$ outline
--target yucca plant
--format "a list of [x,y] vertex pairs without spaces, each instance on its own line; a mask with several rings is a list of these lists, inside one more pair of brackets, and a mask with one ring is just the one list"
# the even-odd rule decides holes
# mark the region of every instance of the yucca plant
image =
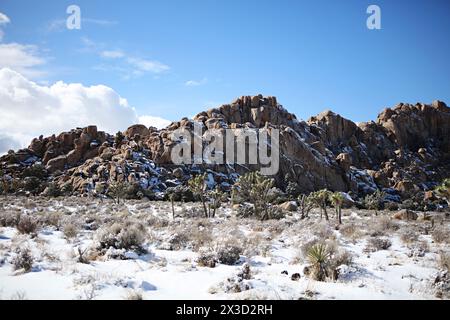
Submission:
[[328,263],[331,255],[326,244],[319,243],[314,245],[308,250],[307,257],[312,269],[310,274],[315,280],[320,281],[325,281],[328,276]]
[[329,218],[327,210],[327,202],[331,193],[331,192],[326,189],[322,189],[322,190],[317,191],[310,194],[309,197],[313,203],[319,207],[321,211],[320,212],[320,217],[322,220],[323,213],[325,216],[325,218],[328,222]]
[[108,193],[114,200],[117,204],[120,204],[120,199],[122,199],[125,197],[126,191],[126,183],[123,181],[116,181],[118,182],[114,182],[110,183],[108,191]]
[[189,180],[188,184],[190,189],[193,194],[198,196],[200,199],[202,203],[203,208],[205,217],[208,218],[209,216],[206,204],[206,191],[207,187],[206,182],[206,174],[202,174],[204,175],[198,175]]
[[310,197],[309,197],[304,194],[303,194],[298,197],[299,208],[301,215],[301,219],[305,219],[309,214],[313,206],[313,203]]
[[450,178],[446,178],[440,185],[435,188],[435,191],[437,195],[445,199],[449,206],[450,206]]
[[344,201],[344,197],[342,193],[340,192],[335,192],[330,195],[330,200],[333,205],[335,208],[336,212],[336,216],[339,224],[342,224],[342,213],[341,209]]

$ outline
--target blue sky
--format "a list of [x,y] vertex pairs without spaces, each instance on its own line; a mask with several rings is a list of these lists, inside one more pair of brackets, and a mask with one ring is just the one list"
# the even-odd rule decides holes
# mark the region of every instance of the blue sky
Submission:
[[[228,0],[100,1],[0,0],[0,11],[9,17],[10,22],[1,27],[4,33],[3,42],[33,45],[44,62],[35,67],[39,72],[32,76],[37,83],[50,84],[60,80],[69,83],[81,83],[86,86],[103,84],[112,88],[141,114],[148,114],[174,120],[193,115],[209,107],[229,102],[241,95],[265,94],[277,96],[280,103],[303,120],[328,108],[356,121],[372,120],[385,107],[401,102],[430,102],[435,99],[450,101],[450,18],[450,2],[446,0],[416,1],[345,0],[292,1]],[[69,30],[65,29],[66,9],[72,3],[81,7],[82,30]],[[371,3],[381,7],[382,30],[370,30],[366,28],[367,8]]]

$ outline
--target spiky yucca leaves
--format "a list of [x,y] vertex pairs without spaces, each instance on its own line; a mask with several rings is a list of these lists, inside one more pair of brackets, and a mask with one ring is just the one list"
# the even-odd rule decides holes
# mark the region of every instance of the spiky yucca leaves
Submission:
[[190,189],[193,194],[198,196],[200,199],[202,203],[203,208],[205,217],[208,218],[209,216],[206,204],[206,191],[207,187],[206,182],[207,174],[202,174],[204,175],[198,175],[193,177],[188,183]]
[[306,218],[313,207],[313,202],[310,197],[309,197],[304,194],[303,194],[298,197],[299,208],[301,215],[301,219],[305,219]]
[[314,245],[308,250],[307,257],[312,269],[310,275],[317,281],[325,281],[328,276],[328,263],[330,259],[331,255],[326,244],[320,243]]
[[450,207],[450,178],[448,178],[444,180],[441,185],[440,185],[435,188],[435,193],[436,191],[437,195],[445,199],[449,205]]
[[319,207],[321,211],[321,212],[320,216],[322,220],[322,214],[324,214],[327,221],[329,220],[329,218],[327,210],[327,202],[330,196],[331,192],[326,189],[322,189],[322,190],[317,191],[310,194],[309,197],[311,199],[312,203]]
[[336,212],[336,216],[339,224],[342,224],[342,213],[341,209],[344,201],[344,197],[342,193],[340,192],[335,192],[330,195],[330,200],[333,205],[335,208]]
[[274,180],[264,176],[258,172],[249,172],[239,178],[235,185],[234,192],[234,198],[237,197],[242,201],[252,203],[254,207],[254,214],[258,219],[264,220],[272,218],[271,215],[271,210],[269,210],[269,193],[270,189],[274,186]]
[[377,191],[371,194],[366,196],[364,200],[364,205],[365,205],[367,209],[375,211],[375,215],[378,215],[378,210],[380,210],[382,205],[382,202],[385,196],[385,193],[379,190],[377,190]]

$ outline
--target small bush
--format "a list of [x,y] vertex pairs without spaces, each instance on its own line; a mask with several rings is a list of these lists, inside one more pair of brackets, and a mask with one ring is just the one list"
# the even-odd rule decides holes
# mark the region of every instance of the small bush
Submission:
[[216,254],[206,250],[201,250],[196,261],[199,266],[204,267],[213,268],[216,266],[217,258]]
[[419,236],[418,233],[413,230],[405,230],[400,234],[400,238],[404,243],[409,244],[418,241]]
[[240,260],[240,256],[243,251],[241,247],[234,245],[227,244],[221,247],[220,247],[217,253],[217,258],[220,263],[228,265],[234,265]]
[[440,243],[450,243],[450,230],[444,227],[437,227],[433,230],[432,235],[432,237],[435,242]]
[[17,225],[19,222],[20,218],[20,214],[15,212],[11,212],[5,211],[7,212],[2,212],[0,216],[0,226],[5,227],[17,227]]
[[12,263],[14,267],[14,270],[19,270],[23,269],[26,273],[27,272],[31,271],[33,264],[34,261],[30,251],[27,247],[23,249],[19,249],[16,256],[13,260]]
[[371,237],[370,239],[369,237],[368,244],[366,250],[370,252],[373,252],[381,250],[386,250],[390,248],[392,244],[392,243],[389,239],[385,238],[377,237]]
[[18,231],[23,234],[35,234],[35,233],[37,229],[37,225],[36,220],[30,217],[25,215],[21,215],[18,222],[17,227]]
[[446,270],[449,271],[450,271],[450,252],[446,252],[442,251],[439,256],[439,260],[440,266],[441,267]]
[[146,237],[145,231],[140,226],[133,224],[127,225],[116,223],[111,226],[99,232],[98,240],[99,244],[99,249],[108,249],[111,247],[117,249],[133,250],[139,253],[143,253],[146,251],[143,247]]
[[64,235],[67,239],[71,239],[76,237],[78,233],[78,228],[75,224],[71,223],[69,223],[65,225],[63,231]]

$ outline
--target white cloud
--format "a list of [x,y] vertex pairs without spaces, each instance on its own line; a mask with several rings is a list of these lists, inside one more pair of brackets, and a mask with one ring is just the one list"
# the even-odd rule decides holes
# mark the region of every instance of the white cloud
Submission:
[[152,126],[158,128],[156,129],[161,129],[166,127],[171,124],[171,121],[164,119],[160,117],[150,116],[146,115],[144,116],[140,116],[139,119],[139,124],[142,124],[148,127]]
[[39,77],[46,73],[39,69],[38,68],[46,63],[46,60],[40,56],[39,50],[37,46],[31,45],[24,45],[16,43],[11,43],[7,44],[0,44],[0,68],[9,68],[14,70],[30,78],[34,78]]
[[[49,86],[40,85],[31,81],[17,72],[4,67],[0,72],[0,154],[12,148],[26,147],[34,136],[55,134],[78,127],[82,127],[93,124],[97,125],[99,129],[110,133],[114,133],[140,121],[151,119],[151,117],[138,117],[135,110],[129,105],[127,101],[111,88],[103,85],[98,85],[87,87],[77,83],[68,84],[61,81]],[[162,119],[156,118],[153,124],[164,123]]]
[[5,13],[0,12],[0,25],[4,25],[10,23],[10,21],[9,17],[4,14]]
[[[10,20],[8,16],[7,16],[1,12],[0,13],[0,26],[3,26],[11,22],[10,21]],[[1,28],[0,30],[0,43],[3,39],[4,35],[4,32]]]
[[133,66],[138,70],[136,71],[144,72],[161,73],[170,69],[170,67],[158,61],[153,60],[149,60],[138,58],[129,57],[127,60],[128,63]]
[[205,84],[209,81],[208,80],[207,78],[203,78],[203,79],[199,81],[195,80],[190,80],[185,82],[185,86],[193,87],[194,86],[200,86]]
[[105,50],[100,53],[101,56],[105,58],[110,58],[114,59],[118,58],[122,58],[126,55],[120,50]]

